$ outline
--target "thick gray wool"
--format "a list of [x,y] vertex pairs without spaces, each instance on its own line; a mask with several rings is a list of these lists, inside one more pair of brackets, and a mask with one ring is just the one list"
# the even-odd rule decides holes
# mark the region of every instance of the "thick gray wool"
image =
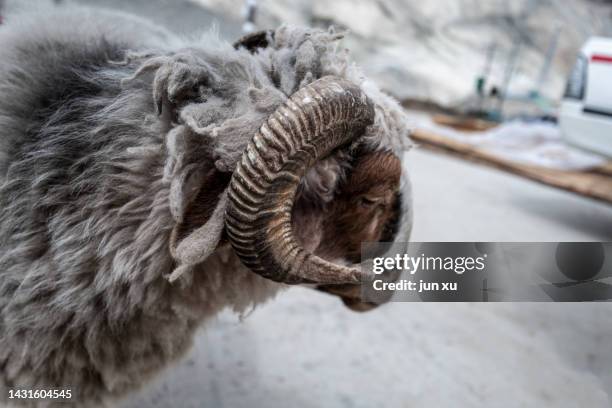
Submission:
[[[245,146],[267,116],[297,89],[324,75],[340,75],[360,84],[376,104],[376,121],[363,140],[400,151],[408,147],[406,122],[396,103],[363,78],[358,68],[348,62],[346,52],[337,52],[338,33],[287,27],[277,29],[269,47],[252,54],[207,35],[196,42],[179,39],[145,21],[116,13],[78,10],[65,13],[46,12],[35,16],[8,16],[0,34],[0,402],[10,388],[70,387],[76,395],[75,405],[94,406],[135,388],[187,350],[197,327],[206,319],[228,307],[241,314],[272,296],[281,286],[246,270],[226,246],[216,250],[223,228],[224,192],[218,196],[217,209],[209,222],[182,238],[174,234],[190,204],[206,186],[207,175],[232,171]],[[330,200],[348,162],[350,151],[343,151],[321,162],[306,178],[300,193],[312,200]]]

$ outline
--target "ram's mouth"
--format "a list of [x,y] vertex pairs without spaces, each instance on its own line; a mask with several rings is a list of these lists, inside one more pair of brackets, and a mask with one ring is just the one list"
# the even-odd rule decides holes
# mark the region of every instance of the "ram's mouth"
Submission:
[[316,289],[339,297],[341,299],[345,306],[354,311],[361,312],[369,311],[379,306],[383,302],[375,302],[363,300],[362,293],[362,289],[361,285],[344,284],[342,285],[320,285],[316,287]]

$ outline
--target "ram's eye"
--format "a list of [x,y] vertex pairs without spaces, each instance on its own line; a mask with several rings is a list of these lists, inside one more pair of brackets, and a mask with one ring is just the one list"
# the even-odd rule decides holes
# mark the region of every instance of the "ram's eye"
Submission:
[[364,196],[360,198],[360,205],[364,207],[369,208],[374,206],[377,205],[380,200],[377,198],[376,198]]

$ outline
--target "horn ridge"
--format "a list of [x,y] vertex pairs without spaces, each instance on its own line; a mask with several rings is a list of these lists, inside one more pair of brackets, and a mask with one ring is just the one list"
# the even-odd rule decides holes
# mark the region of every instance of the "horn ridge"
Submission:
[[362,135],[367,127],[374,122],[374,108],[372,102],[357,85],[342,78],[329,76],[320,79],[300,89],[270,115],[248,145],[232,176],[229,192],[229,202],[226,211],[226,229],[231,244],[242,262],[254,272],[273,280],[286,283],[359,283],[365,275],[358,269],[332,264],[305,250],[298,242],[293,232],[291,216],[296,193],[301,180],[311,166],[337,148],[351,142]]

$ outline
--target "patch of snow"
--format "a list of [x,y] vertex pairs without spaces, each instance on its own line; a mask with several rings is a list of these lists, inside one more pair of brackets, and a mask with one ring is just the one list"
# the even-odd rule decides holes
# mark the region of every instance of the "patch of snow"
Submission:
[[[287,2],[282,0],[259,1],[256,22],[259,28],[273,28],[283,23],[326,27],[330,25],[350,30],[342,46],[350,49],[354,57],[363,67],[367,75],[373,79],[384,89],[400,99],[408,98],[429,100],[445,105],[457,104],[475,92],[475,80],[483,72],[488,51],[495,45],[495,52],[487,90],[494,86],[502,88],[509,58],[515,51],[515,45],[520,43],[519,58],[512,81],[509,85],[509,94],[525,94],[536,89],[543,95],[557,101],[562,94],[566,79],[581,45],[589,35],[610,33],[610,16],[612,5],[585,0],[571,0],[556,2],[548,0],[490,1],[461,0],[457,1],[437,0],[365,0],[357,2],[350,0],[296,0]],[[191,0],[235,20],[239,20],[244,0]],[[557,31],[560,37],[549,75],[539,84],[547,51]]]

